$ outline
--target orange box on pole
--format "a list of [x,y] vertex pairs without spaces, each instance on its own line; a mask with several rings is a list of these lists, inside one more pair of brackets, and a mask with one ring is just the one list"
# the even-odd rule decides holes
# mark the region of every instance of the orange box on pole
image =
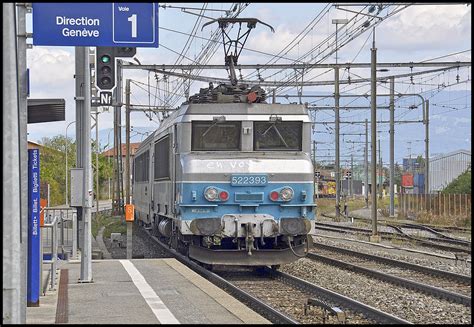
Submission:
[[134,220],[134,205],[130,204],[126,204],[128,205],[125,205],[125,220],[128,222],[133,222]]
[[43,209],[48,206],[47,201],[48,200],[40,198],[40,226],[43,227],[44,225],[44,211]]

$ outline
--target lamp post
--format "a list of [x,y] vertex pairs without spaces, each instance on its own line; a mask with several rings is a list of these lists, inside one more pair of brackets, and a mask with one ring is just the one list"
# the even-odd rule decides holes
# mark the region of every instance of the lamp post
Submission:
[[68,203],[68,145],[67,130],[71,124],[75,123],[75,121],[74,120],[67,125],[65,135],[66,135],[65,146],[66,165],[66,194],[65,192],[66,198],[66,206],[70,205]]

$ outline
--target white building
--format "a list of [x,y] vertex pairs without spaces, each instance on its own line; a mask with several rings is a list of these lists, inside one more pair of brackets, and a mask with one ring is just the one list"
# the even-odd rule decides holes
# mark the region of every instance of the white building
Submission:
[[471,164],[471,150],[458,150],[450,153],[444,154],[431,158],[429,162],[429,193],[435,193],[443,189],[456,178],[468,169]]

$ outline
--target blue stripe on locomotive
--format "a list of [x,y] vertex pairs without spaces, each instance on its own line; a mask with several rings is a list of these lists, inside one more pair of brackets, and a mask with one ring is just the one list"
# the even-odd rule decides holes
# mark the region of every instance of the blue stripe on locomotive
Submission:
[[[202,218],[219,218],[226,214],[268,214],[273,216],[278,222],[280,218],[295,218],[304,217],[310,220],[314,220],[316,209],[313,202],[313,183],[269,183],[264,186],[231,186],[229,182],[225,183],[214,183],[210,182],[202,183],[191,183],[183,182],[178,184],[179,190],[182,197],[182,202],[178,203],[179,211],[178,217],[183,220],[190,220]],[[215,202],[207,201],[204,197],[204,191],[209,185],[229,192],[229,198],[227,201]],[[279,201],[275,202],[269,199],[269,195],[272,190],[278,189],[289,185],[294,191],[293,199],[287,202]],[[249,200],[238,202],[235,201],[235,193],[248,193],[263,193],[263,201],[253,201]],[[306,198],[302,201],[302,194],[306,192]],[[193,190],[197,198],[193,201]]]

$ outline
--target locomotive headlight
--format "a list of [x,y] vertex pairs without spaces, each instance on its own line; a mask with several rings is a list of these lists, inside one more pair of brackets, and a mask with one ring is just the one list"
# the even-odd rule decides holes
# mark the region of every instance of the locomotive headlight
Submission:
[[294,192],[293,191],[291,188],[287,187],[286,187],[280,190],[280,196],[283,201],[290,201],[293,197]]
[[218,197],[218,193],[217,189],[212,187],[207,187],[204,192],[204,197],[205,195],[206,200],[211,201],[215,201]]

